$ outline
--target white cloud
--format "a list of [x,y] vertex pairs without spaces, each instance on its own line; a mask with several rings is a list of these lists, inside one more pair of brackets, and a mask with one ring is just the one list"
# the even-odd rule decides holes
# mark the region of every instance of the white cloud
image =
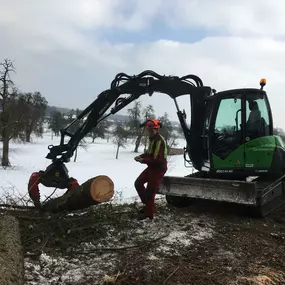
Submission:
[[280,36],[285,34],[285,20],[283,14],[285,6],[285,2],[282,0],[267,1],[263,0],[253,0],[249,1],[245,0],[233,1],[217,0],[213,1],[209,0],[197,1],[193,1],[177,0],[175,5],[173,1],[170,1],[169,8],[174,12],[174,17],[169,17],[169,20],[176,26],[198,26],[211,29],[221,29],[235,35],[251,35]]
[[[152,69],[163,74],[176,74],[181,75],[193,73],[201,77],[205,85],[209,85],[218,90],[248,86],[257,88],[260,77],[266,77],[268,81],[267,89],[271,101],[276,123],[285,128],[283,120],[283,96],[285,68],[283,64],[285,57],[285,42],[275,38],[285,35],[285,19],[282,14],[285,7],[285,2],[277,0],[270,2],[261,0],[241,1],[205,0],[201,1],[179,0],[147,0],[143,1],[127,0],[82,1],[70,0],[54,0],[44,1],[28,0],[24,1],[16,0],[0,1],[0,33],[1,39],[0,52],[1,58],[8,57],[14,59],[17,69],[16,82],[23,90],[40,90],[50,103],[65,106],[84,108],[104,89],[108,88],[111,81],[118,72],[133,74],[138,73],[146,69]],[[184,43],[161,39],[155,42],[135,44],[130,37],[128,44],[110,44],[104,37],[104,29],[109,28],[137,31],[150,27],[158,18],[165,23],[165,27],[198,27],[227,32],[229,37],[208,37],[196,43]],[[176,115],[174,105],[169,98],[158,95],[151,98],[144,98],[144,102],[154,104],[159,114],[169,110],[173,119]]]

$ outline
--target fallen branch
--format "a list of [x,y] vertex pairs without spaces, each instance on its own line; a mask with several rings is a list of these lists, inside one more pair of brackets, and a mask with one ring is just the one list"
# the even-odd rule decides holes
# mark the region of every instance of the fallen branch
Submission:
[[164,280],[163,285],[165,285],[170,279],[179,269],[181,267],[178,266],[173,272],[168,275],[168,277]]
[[6,204],[0,204],[0,208],[12,208],[19,209],[28,210],[35,209],[35,207],[33,206],[22,206],[18,205]]
[[155,239],[148,241],[145,243],[141,245],[135,245],[122,247],[110,248],[96,248],[88,250],[80,251],[74,251],[75,254],[88,254],[93,253],[99,251],[119,251],[131,249],[138,248],[142,248],[147,246],[152,243],[156,242],[168,236],[170,234],[165,234],[167,235],[164,235]]
[[57,189],[56,187],[53,192],[47,197],[46,198],[43,202],[42,204],[44,205],[53,195],[56,191]]

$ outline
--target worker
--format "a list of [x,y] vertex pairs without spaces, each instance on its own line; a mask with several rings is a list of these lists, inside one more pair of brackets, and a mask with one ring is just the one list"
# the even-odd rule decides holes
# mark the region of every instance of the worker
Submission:
[[[155,197],[160,183],[163,177],[167,170],[167,147],[164,137],[157,131],[162,127],[161,123],[157,120],[148,120],[145,124],[148,133],[149,141],[149,146],[146,153],[135,157],[136,161],[147,165],[147,167],[139,176],[136,180],[134,184],[137,192],[141,200],[144,205],[143,209],[139,213],[139,220],[143,220],[148,218],[152,220],[154,215],[155,202]],[[148,187],[143,186],[146,182]]]
[[249,102],[249,106],[250,112],[249,117],[247,123],[247,127],[248,135],[249,135],[251,139],[256,138],[262,135],[260,132],[262,131],[261,127],[262,122],[261,117],[261,112],[259,109],[258,103],[255,101],[251,101],[253,102]]

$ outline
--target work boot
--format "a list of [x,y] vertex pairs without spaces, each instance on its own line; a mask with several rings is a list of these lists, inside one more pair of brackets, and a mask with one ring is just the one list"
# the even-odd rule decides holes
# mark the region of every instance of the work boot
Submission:
[[148,216],[144,213],[140,213],[138,217],[138,219],[139,221],[146,220],[146,219],[153,220],[153,216]]
[[138,212],[140,213],[138,214],[144,214],[146,209],[146,208],[145,204]]

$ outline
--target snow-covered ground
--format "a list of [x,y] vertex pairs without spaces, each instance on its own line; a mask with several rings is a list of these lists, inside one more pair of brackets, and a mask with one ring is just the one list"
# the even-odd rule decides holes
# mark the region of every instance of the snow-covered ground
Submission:
[[[73,157],[67,165],[70,176],[75,177],[81,183],[97,175],[108,175],[113,181],[115,185],[116,197],[120,196],[120,201],[125,201],[132,200],[137,197],[134,187],[134,182],[136,178],[145,167],[145,165],[135,162],[134,158],[137,154],[133,152],[134,145],[130,143],[126,148],[121,148],[119,154],[119,159],[115,159],[116,153],[116,146],[112,144],[111,139],[108,144],[107,141],[102,139],[96,139],[95,143],[91,143],[91,139],[87,138],[87,147],[78,147],[78,154],[76,162],[73,162]],[[6,194],[20,196],[27,194],[27,186],[29,178],[32,172],[43,170],[52,162],[44,157],[48,154],[48,145],[55,145],[59,144],[59,137],[52,138],[48,132],[43,138],[33,138],[33,143],[20,143],[10,142],[10,160],[13,167],[5,169],[0,168],[0,195],[2,196]],[[169,156],[169,168],[166,175],[174,175],[183,176],[192,172],[191,168],[185,168],[183,155],[177,155],[175,156]],[[54,189],[46,188],[40,184],[41,198],[43,200],[52,193]],[[186,146],[184,140],[178,140],[178,146],[182,147]],[[58,189],[55,194],[57,196],[61,195],[66,191]],[[143,152],[141,147],[140,152]]]
[[[197,252],[198,248],[206,246],[215,235],[215,221],[210,217],[201,213],[179,212],[166,206],[165,202],[158,201],[156,218],[150,223],[146,221],[137,221],[133,204],[125,205],[120,209],[120,205],[116,205],[110,209],[98,206],[83,212],[34,220],[22,219],[25,234],[23,243],[26,247],[27,253],[25,260],[26,285],[49,285],[101,284],[164,284],[160,282],[154,283],[152,278],[166,279],[172,262],[176,263],[178,259],[182,261],[191,252]],[[125,278],[136,279],[135,283],[117,283],[116,278]],[[31,238],[40,232],[42,236],[36,241]],[[43,252],[37,252],[37,248],[42,248]],[[187,267],[191,264],[191,260],[187,262]],[[141,278],[144,282],[140,283]]]

